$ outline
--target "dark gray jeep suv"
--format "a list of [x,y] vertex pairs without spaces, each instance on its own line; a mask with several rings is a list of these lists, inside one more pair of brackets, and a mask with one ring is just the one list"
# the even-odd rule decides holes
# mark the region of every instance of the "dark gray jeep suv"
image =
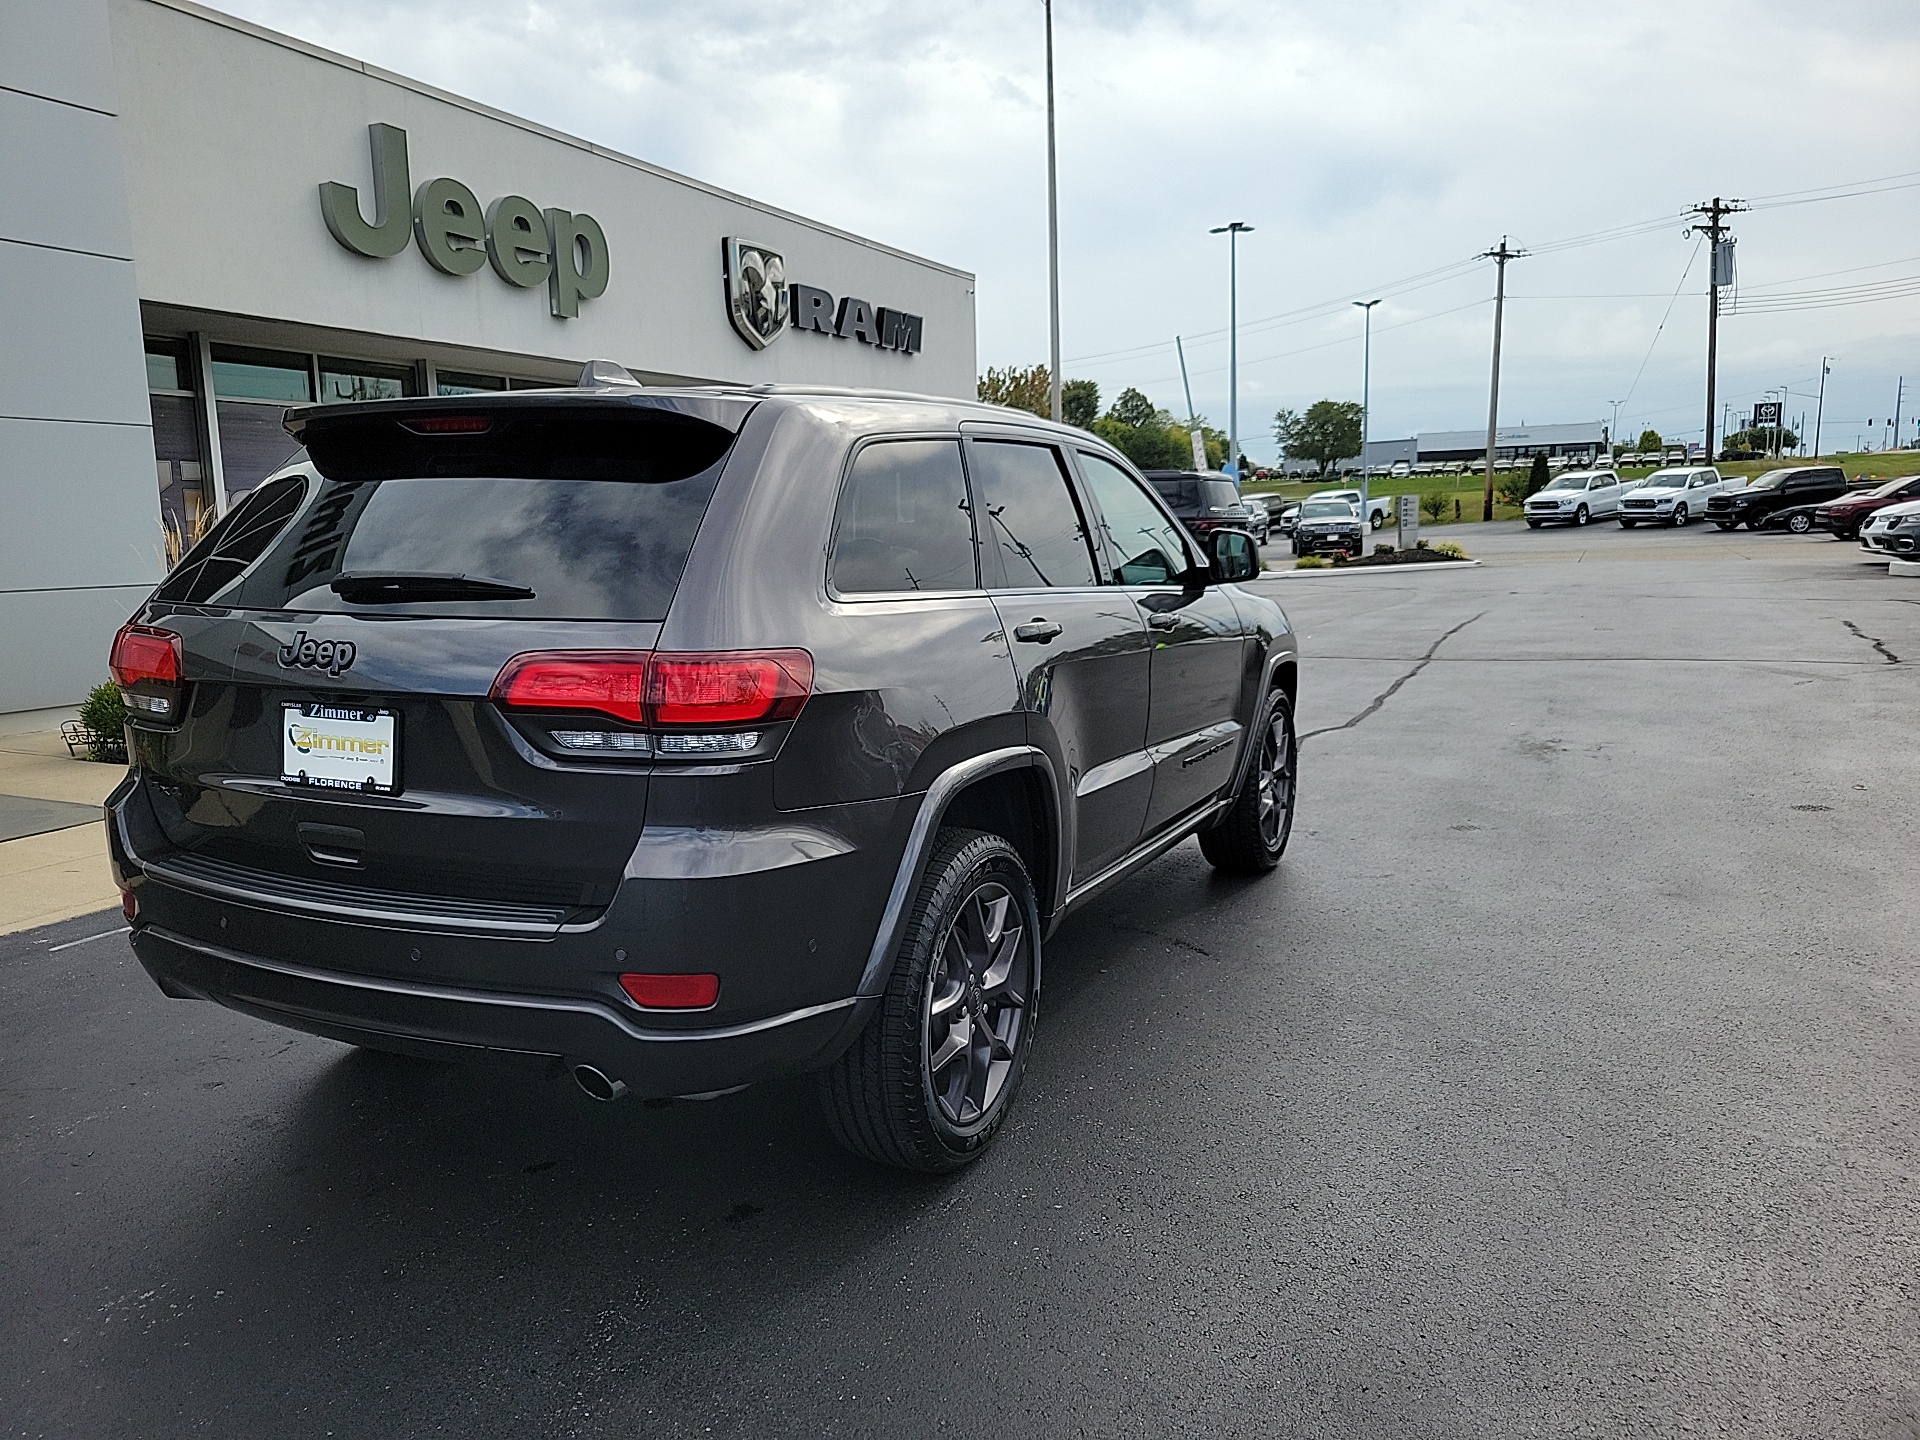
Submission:
[[592,1097],[706,1095],[774,1076],[815,1074],[831,1129],[856,1153],[911,1169],[950,1170],[980,1152],[1006,1115],[1033,1042],[1045,937],[1075,907],[1193,833],[1218,868],[1258,874],[1279,860],[1293,819],[1297,646],[1279,606],[1234,586],[1258,568],[1249,536],[1221,530],[1201,550],[1126,461],[1089,434],[981,404],[912,396],[785,388],[644,388],[598,361],[579,389],[299,408],[286,421],[307,456],[251,493],[181,562],[116,639],[112,664],[129,706],[132,771],[108,802],[110,849],[138,957],[167,995],[212,1000],[268,1021],[372,1048],[568,1071]]

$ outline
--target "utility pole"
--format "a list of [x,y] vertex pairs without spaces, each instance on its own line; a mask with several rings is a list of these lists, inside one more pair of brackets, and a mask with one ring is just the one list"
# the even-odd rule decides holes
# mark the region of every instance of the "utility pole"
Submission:
[[1812,455],[1816,460],[1820,454],[1820,439],[1824,405],[1824,389],[1826,377],[1830,372],[1830,357],[1822,356],[1821,361],[1821,371],[1816,413],[1816,423]]
[[1733,281],[1733,253],[1724,217],[1748,209],[1747,203],[1737,200],[1723,200],[1717,196],[1711,201],[1691,208],[1689,213],[1705,217],[1705,223],[1696,222],[1683,233],[1690,234],[1697,230],[1708,237],[1711,247],[1709,274],[1709,321],[1706,398],[1706,453],[1710,464],[1715,454],[1713,428],[1717,366],[1717,327],[1719,315],[1718,290]]
[[1504,271],[1508,261],[1526,254],[1525,250],[1510,250],[1504,235],[1498,247],[1482,254],[1481,258],[1494,258],[1497,266],[1496,303],[1493,337],[1489,416],[1486,441],[1483,520],[1489,522],[1493,519],[1495,462],[1504,294]]
[[1240,453],[1237,422],[1237,240],[1239,233],[1249,233],[1255,228],[1238,220],[1221,227],[1212,227],[1210,234],[1228,233],[1230,242],[1230,380],[1228,450],[1227,463],[1236,482],[1240,479],[1238,461]]
[[1062,397],[1056,155],[1053,41],[1051,0],[1044,0],[1046,43],[1048,230],[1048,245],[1050,304],[1050,401],[1051,417],[1057,424],[1063,420]]
[[1369,521],[1370,490],[1367,452],[1370,424],[1370,345],[1371,309],[1382,301],[1377,299],[1365,302],[1351,302],[1362,310],[1365,317],[1363,351],[1363,398],[1361,464],[1361,517],[1364,533]]
[[1207,469],[1204,437],[1193,403],[1181,336],[1176,335],[1176,348],[1179,359],[1183,389],[1186,401],[1192,454],[1195,472],[1203,472]]
[[1903,400],[1904,396],[1904,377],[1900,376],[1898,381],[1896,395],[1896,405],[1894,413],[1892,428],[1892,448],[1897,451],[1900,447],[1900,430]]
[[1608,402],[1613,408],[1613,418],[1608,434],[1608,441],[1610,452],[1607,458],[1612,460],[1611,447],[1619,443],[1619,415],[1620,407],[1625,402],[1616,400]]

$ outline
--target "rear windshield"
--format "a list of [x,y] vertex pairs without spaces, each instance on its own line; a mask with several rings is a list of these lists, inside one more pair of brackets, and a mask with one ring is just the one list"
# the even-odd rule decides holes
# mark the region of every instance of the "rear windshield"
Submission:
[[1232,483],[1225,481],[1203,481],[1199,483],[1204,493],[1206,504],[1211,509],[1229,509],[1238,504],[1239,498],[1238,491]]
[[733,438],[717,425],[623,417],[614,424],[602,423],[505,445],[464,437],[444,450],[409,440],[383,447],[376,436],[337,437],[310,447],[323,481],[254,567],[212,603],[256,609],[346,613],[639,621],[664,619]]
[[1199,503],[1197,494],[1198,480],[1188,477],[1150,477],[1150,482],[1161,497],[1176,513],[1189,512],[1197,508]]

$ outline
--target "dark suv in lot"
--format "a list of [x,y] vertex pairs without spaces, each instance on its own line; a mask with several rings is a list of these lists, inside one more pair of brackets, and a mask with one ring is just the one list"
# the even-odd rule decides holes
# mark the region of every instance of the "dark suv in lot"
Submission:
[[1243,500],[1233,480],[1222,473],[1152,470],[1143,472],[1168,508],[1194,535],[1204,538],[1217,529],[1238,529],[1247,531],[1262,546],[1268,541],[1271,522],[1266,506],[1261,502]]
[[706,1095],[775,1076],[814,1074],[832,1131],[856,1153],[910,1169],[951,1170],[979,1153],[1001,1123],[1028,1061],[1043,983],[1042,941],[1071,911],[1192,834],[1215,867],[1260,874],[1279,861],[1293,821],[1297,644],[1278,605],[1235,586],[1258,568],[1249,537],[1226,530],[1196,545],[1127,462],[1086,433],[973,402],[813,389],[643,388],[601,363],[580,389],[299,408],[286,421],[306,456],[235,505],[116,637],[112,665],[129,707],[132,770],[108,801],[110,855],[138,957],[162,990],[360,1046],[568,1073],[593,1097]]
[[1848,485],[1843,471],[1839,467],[1815,466],[1772,470],[1761,475],[1745,488],[1724,491],[1709,498],[1706,517],[1721,530],[1731,530],[1743,522],[1755,531],[1777,525],[1801,534],[1813,528],[1813,506],[1846,493]]

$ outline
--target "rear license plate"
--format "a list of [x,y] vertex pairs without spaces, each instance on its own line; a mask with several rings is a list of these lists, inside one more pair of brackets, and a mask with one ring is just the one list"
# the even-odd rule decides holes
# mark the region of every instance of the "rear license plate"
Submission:
[[316,704],[285,704],[284,709],[282,781],[293,784],[390,794],[397,792],[399,779],[397,716],[394,711]]

